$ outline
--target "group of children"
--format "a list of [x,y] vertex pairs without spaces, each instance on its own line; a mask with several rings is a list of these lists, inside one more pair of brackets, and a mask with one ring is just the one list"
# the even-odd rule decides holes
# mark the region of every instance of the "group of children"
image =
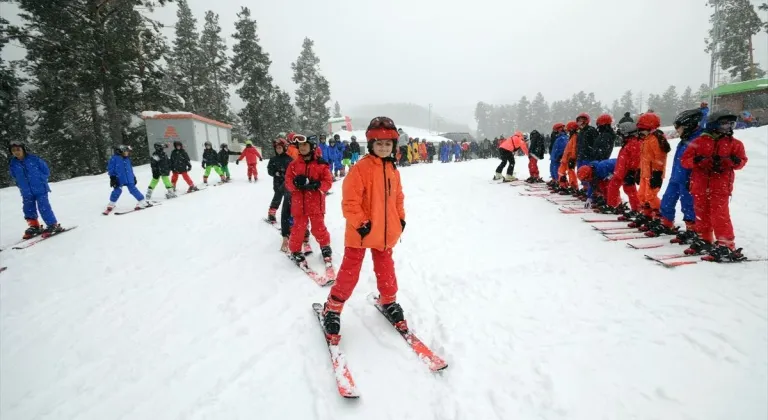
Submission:
[[[392,251],[405,227],[404,199],[398,170],[395,164],[395,148],[398,138],[398,131],[392,120],[386,117],[377,117],[371,121],[366,132],[368,154],[359,160],[359,146],[353,136],[351,144],[340,146],[336,136],[326,143],[316,135],[306,136],[292,132],[280,137],[273,143],[275,155],[268,163],[268,172],[273,178],[274,193],[267,220],[275,224],[277,207],[282,200],[281,229],[283,240],[281,250],[288,253],[298,266],[306,266],[302,243],[306,248],[310,230],[320,246],[323,259],[330,265],[332,255],[330,234],[325,224],[325,199],[334,179],[335,164],[331,160],[337,158],[339,152],[350,150],[350,170],[342,185],[342,212],[346,220],[344,256],[335,281],[324,304],[323,324],[328,342],[339,343],[340,315],[358,280],[366,248],[371,250],[380,295],[378,299],[390,321],[396,328],[405,331],[407,327],[402,308],[396,301],[397,287]],[[343,177],[342,167],[339,172]]]
[[[187,193],[199,190],[189,175],[192,167],[190,158],[181,141],[173,141],[174,148],[169,157],[165,150],[169,145],[165,143],[155,142],[150,162],[152,178],[145,194],[141,193],[137,187],[138,181],[134,173],[131,158],[132,147],[125,145],[120,145],[114,148],[114,153],[108,162],[107,171],[112,189],[107,207],[102,214],[109,215],[114,209],[124,186],[137,201],[135,209],[139,209],[152,206],[150,200],[156,186],[161,180],[166,189],[166,199],[176,198],[176,184],[180,175],[188,185]],[[25,143],[13,140],[9,145],[9,151],[12,156],[9,163],[10,173],[22,195],[23,213],[28,226],[21,239],[30,239],[39,235],[47,237],[64,231],[54,215],[48,196],[50,189],[48,183],[50,171],[45,161],[39,157],[28,152]],[[227,144],[221,144],[218,152],[214,151],[211,142],[205,142],[202,165],[204,170],[203,183],[207,185],[209,175],[213,169],[220,177],[222,182],[228,182],[231,176],[228,168],[229,156],[237,155],[236,165],[245,158],[248,166],[248,178],[250,183],[257,179],[257,162],[262,159],[260,153],[248,140],[242,153],[229,151]],[[42,227],[39,221],[41,216],[46,227]]]
[[[626,121],[619,124],[617,133],[623,141],[617,158],[609,159],[611,146],[598,143],[601,126],[610,125],[613,119],[608,115],[602,115],[598,120],[598,131],[589,125],[589,116],[581,113],[577,119],[566,124],[558,123],[553,126],[554,145],[552,149],[549,187],[553,193],[570,194],[586,200],[585,207],[590,207],[601,213],[621,215],[620,220],[630,220],[629,227],[637,227],[648,236],[675,235],[671,242],[690,245],[685,253],[689,255],[703,255],[706,261],[740,261],[746,259],[735,245],[735,238],[729,210],[729,202],[735,178],[734,171],[743,168],[747,162],[743,143],[733,137],[733,129],[738,117],[725,109],[709,114],[707,109],[697,108],[681,112],[676,118],[674,124],[680,139],[673,161],[672,171],[664,196],[659,200],[659,194],[666,174],[667,156],[671,149],[664,133],[659,130],[660,118],[653,111],[640,115],[637,122]],[[686,229],[682,231],[674,225],[676,204],[680,200]],[[629,198],[629,204],[621,202],[620,187]]]

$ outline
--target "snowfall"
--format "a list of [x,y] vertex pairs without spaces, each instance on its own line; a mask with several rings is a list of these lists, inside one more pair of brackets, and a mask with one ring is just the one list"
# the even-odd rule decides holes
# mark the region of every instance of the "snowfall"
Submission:
[[[415,166],[401,169],[408,226],[394,251],[401,301],[412,330],[450,364],[446,370],[432,374],[365,297],[376,288],[370,259],[366,260],[359,283],[343,314],[341,347],[362,397],[353,401],[338,396],[327,348],[311,304],[325,300],[329,289],[317,286],[279,251],[279,231],[264,222],[273,185],[266,173],[266,161],[259,164],[259,182],[247,184],[244,165],[232,166],[234,182],[165,202],[161,183],[155,194],[162,206],[121,216],[101,216],[110,191],[107,175],[83,177],[52,184],[51,200],[61,224],[78,228],[24,250],[5,249],[0,255],[0,312],[0,417],[4,420],[63,419],[94,420],[145,419],[467,419],[714,419],[765,420],[768,416],[768,264],[761,262],[721,265],[705,262],[668,269],[642,256],[682,252],[680,245],[637,251],[618,241],[608,241],[579,215],[564,214],[544,198],[520,195],[524,188],[490,182],[497,159]],[[750,162],[737,175],[731,206],[738,244],[750,258],[768,258],[768,128],[736,131],[746,146]],[[0,189],[0,244],[7,246],[18,241],[25,227],[17,188]],[[344,220],[341,213],[341,182],[336,182],[327,198],[327,222],[337,263],[343,256]],[[142,190],[151,178],[148,165],[135,170]],[[518,158],[516,176],[527,178],[527,158]],[[118,205],[128,210],[136,201],[125,191]],[[322,269],[315,242],[312,266]],[[202,174],[197,164],[191,175],[199,182]]]

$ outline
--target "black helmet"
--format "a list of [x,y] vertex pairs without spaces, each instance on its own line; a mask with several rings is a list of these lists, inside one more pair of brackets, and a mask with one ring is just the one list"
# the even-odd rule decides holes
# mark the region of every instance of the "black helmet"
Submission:
[[220,149],[225,150],[223,149],[228,149],[228,145],[226,143],[222,143],[221,145],[220,143]]
[[352,135],[351,137],[351,141],[356,142],[357,139],[356,136]]
[[175,149],[178,146],[182,146],[183,148],[183,145],[181,141],[179,140],[175,140],[173,143]]
[[733,133],[733,127],[732,125],[725,130],[721,129],[721,124],[724,122],[734,123],[738,120],[738,116],[726,109],[725,109],[710,113],[707,119],[706,131],[711,133],[717,131],[729,135]]
[[212,148],[212,143],[210,141],[206,141],[205,143],[204,141],[204,146],[205,148],[210,147]]
[[116,152],[121,154],[129,151],[132,151],[132,147],[128,145],[123,145],[118,145],[115,149]]
[[10,154],[12,148],[15,147],[20,147],[23,151],[26,156],[27,153],[26,146],[24,142],[21,140],[12,140],[9,142],[8,149],[8,150]]
[[674,121],[674,125],[677,129],[677,127],[693,127],[698,126],[702,119],[703,115],[701,108],[695,108],[693,109],[686,110],[677,115]]
[[164,149],[168,145],[165,143],[159,142],[155,142],[153,145],[153,146],[156,151],[160,151]]

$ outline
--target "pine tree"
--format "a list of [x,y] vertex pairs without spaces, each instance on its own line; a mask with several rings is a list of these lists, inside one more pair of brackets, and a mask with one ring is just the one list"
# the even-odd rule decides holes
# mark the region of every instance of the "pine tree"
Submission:
[[320,74],[319,64],[320,60],[315,54],[313,50],[314,41],[305,37],[300,55],[295,62],[290,65],[293,71],[293,82],[299,86],[295,92],[296,104],[301,114],[298,121],[300,129],[306,132],[319,133],[325,133],[327,123],[330,118],[330,114],[327,104],[330,100],[329,82]]
[[269,130],[273,125],[272,121],[271,98],[273,92],[272,79],[269,74],[269,69],[271,62],[268,54],[262,50],[257,33],[257,22],[251,18],[251,11],[244,6],[237,15],[238,20],[235,24],[235,33],[232,37],[237,41],[233,48],[233,56],[230,69],[233,84],[239,86],[236,91],[246,105],[238,114],[242,120],[245,131],[249,137],[254,137],[259,144],[266,145],[270,143]]
[[710,91],[709,86],[706,84],[701,84],[695,95],[694,95],[696,100],[699,101],[699,105],[702,102],[706,102]]
[[635,103],[633,101],[633,94],[631,90],[626,90],[620,99],[620,104],[621,110],[620,114],[613,116],[616,117],[621,118],[625,112],[630,112],[630,114],[635,113],[636,109]]
[[273,92],[273,102],[275,110],[275,126],[278,132],[289,132],[296,123],[296,117],[294,108],[291,102],[290,95],[285,91],[276,86],[275,85]]
[[493,128],[493,124],[491,120],[491,114],[492,106],[481,101],[477,103],[475,110],[475,120],[477,124],[477,138],[486,138],[495,135]]
[[546,132],[548,128],[552,125],[550,119],[550,109],[541,92],[538,91],[531,105],[530,129],[535,129],[542,133]]
[[168,58],[176,94],[184,100],[184,110],[198,114],[202,108],[202,96],[201,87],[204,82],[205,65],[202,58],[197,27],[197,22],[186,0],[177,0],[178,5],[174,44],[173,50]]
[[[11,141],[21,141],[26,143],[28,134],[27,123],[25,116],[28,106],[26,99],[21,89],[26,80],[18,76],[17,63],[8,63],[0,56],[0,154],[6,162],[9,155],[9,146]],[[0,187],[6,187],[10,185],[10,177],[8,171],[4,170],[0,172]],[[0,16],[0,33],[7,33],[9,24],[7,20]],[[8,40],[7,37],[3,36],[0,39],[0,54]]]
[[698,107],[698,106],[701,101],[694,97],[691,87],[687,86],[680,98],[679,105],[679,111],[690,109],[694,107]]
[[333,116],[335,118],[340,118],[344,115],[342,115],[340,106],[337,100],[334,105],[334,109]]
[[623,111],[618,99],[615,99],[612,103],[610,113],[613,118],[615,122],[618,122],[623,116],[624,111]]
[[680,101],[675,86],[669,86],[667,90],[660,97],[658,108],[656,111],[661,119],[663,124],[670,125],[673,123],[674,119],[677,114],[680,107]]
[[206,11],[204,27],[200,39],[201,61],[204,65],[201,77],[201,102],[198,108],[201,115],[224,122],[229,113],[228,72],[228,58],[226,53],[227,47],[221,35],[221,28],[219,24],[219,16],[211,11]]
[[530,131],[531,123],[531,105],[526,96],[524,95],[517,104],[517,127],[514,127],[515,130]]
[[[706,52],[714,51],[722,69],[728,72],[730,76],[742,80],[749,80],[763,76],[766,73],[755,64],[753,56],[752,37],[763,29],[763,23],[758,16],[754,7],[749,0],[709,0],[709,5],[713,7],[719,5],[719,18],[713,13],[709,19],[713,26],[709,31],[709,36],[706,40]],[[719,23],[719,29],[716,34],[715,25]]]

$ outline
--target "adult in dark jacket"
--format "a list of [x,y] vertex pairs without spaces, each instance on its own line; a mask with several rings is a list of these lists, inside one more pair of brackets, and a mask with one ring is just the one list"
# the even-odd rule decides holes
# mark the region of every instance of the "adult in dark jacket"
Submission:
[[530,177],[525,181],[530,183],[537,182],[544,182],[540,176],[537,161],[543,159],[545,151],[544,137],[536,130],[533,130],[530,134],[529,139],[530,137],[529,160],[528,166]]
[[154,147],[154,151],[151,157],[150,163],[152,174],[152,179],[145,194],[145,199],[150,200],[156,186],[161,178],[166,190],[166,198],[171,199],[176,197],[173,185],[169,178],[171,170],[171,162],[164,149],[168,147],[167,143],[156,142],[153,146]]
[[184,150],[182,142],[177,140],[173,142],[174,148],[170,156],[171,162],[171,169],[172,173],[171,182],[176,191],[176,184],[180,174],[189,187],[187,192],[197,191],[198,189],[194,184],[188,173],[192,168],[191,161],[188,153]]
[[607,114],[603,114],[596,120],[598,135],[594,144],[594,156],[596,161],[602,161],[610,158],[613,151],[617,136],[611,125],[612,123],[612,117]]
[[[50,172],[46,162],[36,155],[28,154],[24,143],[13,139],[9,146],[9,151],[12,156],[9,162],[10,176],[14,179],[22,197],[22,210],[28,226],[22,238],[27,239],[42,234],[48,236],[59,232],[63,230],[57,221],[49,201],[48,194],[50,190],[48,183]],[[38,221],[38,211],[46,226],[44,231]]]
[[626,122],[630,122],[634,123],[634,120],[631,118],[630,113],[631,112],[625,112],[622,118],[620,119],[619,124]]
[[586,113],[582,113],[577,117],[576,121],[579,126],[578,137],[577,136],[576,164],[577,168],[583,165],[595,160],[594,151],[594,145],[599,133],[595,128],[589,125],[590,121],[590,116]]
[[207,180],[209,176],[212,169],[219,175],[222,183],[226,181],[226,177],[223,172],[219,164],[218,154],[212,147],[211,142],[207,141],[204,144],[204,151],[202,161],[202,166],[205,171],[203,177],[203,181],[207,186]]

